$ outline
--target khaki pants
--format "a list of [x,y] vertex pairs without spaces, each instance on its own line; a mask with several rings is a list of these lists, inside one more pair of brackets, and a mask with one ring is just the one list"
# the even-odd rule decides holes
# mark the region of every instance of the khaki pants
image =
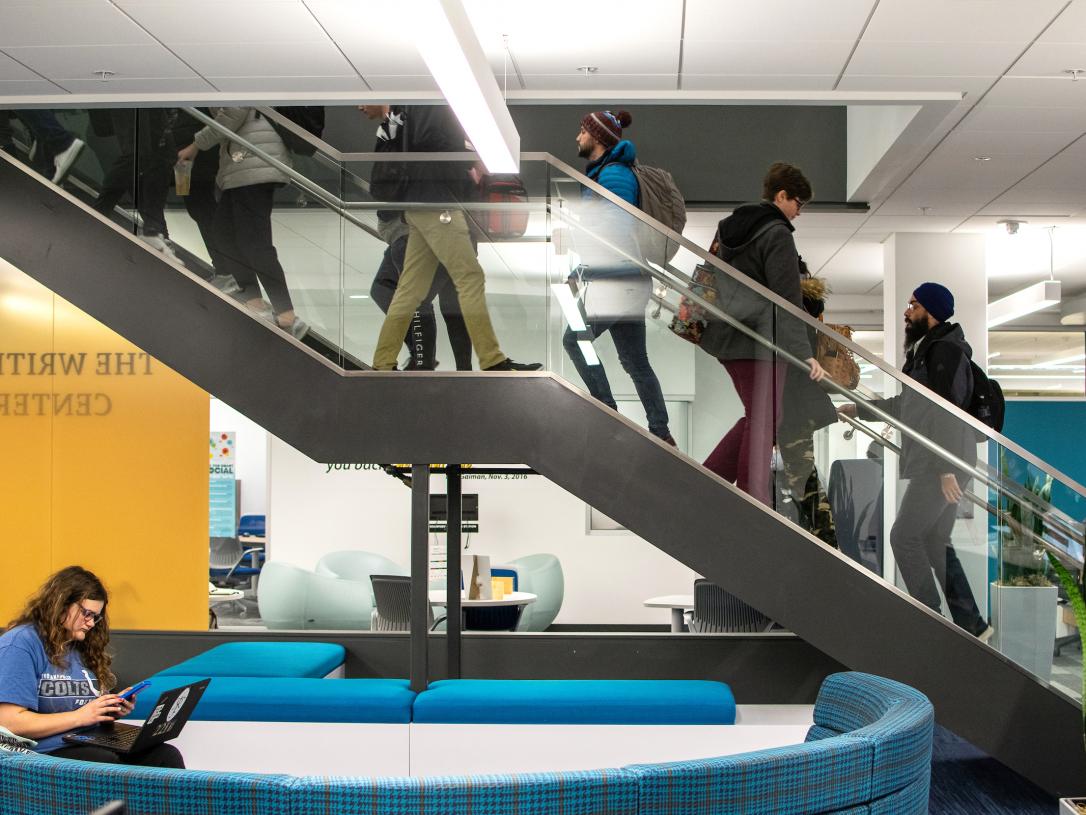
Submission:
[[450,209],[451,222],[446,224],[439,222],[440,211],[409,211],[405,217],[410,230],[402,274],[382,326],[374,356],[373,367],[378,370],[391,370],[395,368],[399,350],[413,314],[429,292],[439,263],[445,266],[456,288],[466,326],[482,369],[501,363],[506,357],[499,347],[486,306],[484,272],[477,259],[464,214]]

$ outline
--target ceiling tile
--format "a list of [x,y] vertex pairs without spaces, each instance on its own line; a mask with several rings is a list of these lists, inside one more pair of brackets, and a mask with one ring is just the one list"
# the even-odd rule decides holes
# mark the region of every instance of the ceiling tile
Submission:
[[857,48],[848,67],[848,74],[919,76],[999,76],[1022,50],[1019,43],[998,42],[992,43],[948,42],[883,42],[866,36]]
[[908,74],[902,75],[870,75],[855,73],[851,63],[849,70],[842,78],[837,89],[843,91],[871,91],[960,92],[965,94],[967,99],[978,96],[990,87],[997,74],[986,76],[913,76]]
[[251,92],[256,93],[281,92],[286,93],[309,92],[348,92],[355,91],[363,93],[369,91],[362,79],[356,76],[281,76],[275,77],[261,76],[239,77],[209,76],[208,79],[221,91],[235,93]]
[[234,43],[227,45],[184,43],[173,46],[176,53],[204,76],[337,76],[356,75],[350,65],[330,42],[297,43],[287,50],[271,44]]
[[598,68],[598,74],[639,74],[646,75],[668,73],[675,74],[679,65],[679,40],[645,40],[632,47],[631,43],[618,40],[567,39],[554,41],[547,49],[526,49],[519,45],[513,49],[517,63],[524,74],[577,75],[579,67],[590,66]]
[[0,81],[23,80],[41,80],[39,76],[15,60],[3,54],[0,54]]
[[[859,35],[875,0],[760,0],[756,4],[745,0],[687,0],[684,38],[687,44],[704,40],[737,42],[760,41],[780,44],[798,41],[854,41]],[[784,62],[793,57],[786,55]]]
[[587,45],[616,43],[636,52],[644,42],[661,41],[673,43],[677,53],[682,24],[683,0],[624,0],[620,8],[608,3],[587,3],[582,0],[548,0],[544,6],[506,0],[465,0],[465,6],[480,42],[488,50],[502,50],[504,34],[508,36],[509,46],[517,56],[540,55],[574,44]]
[[64,93],[63,89],[52,83],[42,79],[34,79],[32,80],[0,80],[0,101],[6,96],[51,94]]
[[1068,42],[1086,42],[1086,3],[1080,2],[1072,2],[1038,40],[1043,43]]
[[986,100],[972,110],[960,127],[967,130],[1018,132],[1040,132],[1049,133],[1068,132],[1077,136],[1086,130],[1086,107],[1077,108],[1063,107],[1018,107],[989,105]]
[[961,129],[951,132],[943,143],[943,147],[962,155],[1016,156],[1030,156],[1047,158],[1068,145],[1074,137],[1065,133],[1045,133],[967,130]]
[[195,75],[188,67],[161,45],[111,45],[10,48],[4,49],[13,57],[49,79],[92,79],[96,70],[113,70],[117,79],[137,77],[182,77]]
[[397,13],[384,13],[396,4],[381,4],[379,12],[371,8],[367,11],[365,4],[352,0],[307,0],[307,6],[361,75],[428,75],[427,67],[419,55],[408,30],[403,26]]
[[584,76],[566,74],[558,75],[525,75],[526,90],[533,91],[548,90],[605,92],[611,90],[623,91],[634,90],[662,91],[675,90],[677,86],[677,77],[674,73],[650,75],[638,74],[599,74],[591,75],[587,80]]
[[983,101],[985,105],[1024,107],[1086,107],[1086,78],[1080,81],[1073,81],[1066,77],[1032,78],[1007,77],[999,80]]
[[436,83],[430,74],[402,75],[365,75],[366,81],[374,91],[386,91],[390,92],[409,91],[433,91],[438,90]]
[[69,79],[59,80],[64,89],[72,93],[83,94],[148,93],[194,93],[213,92],[216,88],[200,77],[192,76],[190,77],[164,78],[116,78],[106,82],[95,79]]
[[105,0],[92,3],[60,3],[43,0],[33,3],[9,2],[0,3],[0,48],[8,45],[29,46],[100,45],[130,45],[152,43],[151,38],[114,6]]
[[719,90],[757,90],[761,91],[800,90],[807,91],[832,90],[836,78],[835,74],[819,75],[740,75],[696,74],[684,73],[682,79],[682,89],[692,91]]
[[882,214],[880,208],[880,214],[871,215],[860,230],[861,234],[901,232],[935,232],[942,233],[949,232],[961,222],[961,217],[957,216],[943,217],[931,215],[894,215]]
[[1016,183],[1039,166],[1048,157],[1034,156],[1006,156],[994,157],[989,161],[978,161],[968,154],[956,150],[946,149],[944,142],[910,177],[906,185],[913,189],[940,189],[949,186],[960,186],[967,189],[994,193],[1001,192]]
[[1013,67],[1009,73],[1016,76],[1051,76],[1061,78],[1070,84],[1071,78],[1062,74],[1063,70],[1086,67],[1086,34],[1079,43],[1035,43]]
[[853,45],[853,41],[789,41],[788,51],[798,56],[782,60],[780,50],[780,41],[759,41],[727,42],[702,40],[684,43],[683,73],[708,74],[752,74],[757,75],[802,74],[838,74],[845,65]]
[[[191,0],[182,4],[157,2],[134,3],[118,0],[131,16],[161,41],[167,44],[194,42],[207,44],[260,43],[290,43],[328,40],[327,36],[303,4],[296,2],[267,3],[262,0],[232,0],[228,2],[209,2],[205,0]],[[214,21],[208,25],[192,25],[195,20]]]
[[881,0],[865,33],[864,41],[905,42],[918,43],[940,41],[954,44],[950,50],[955,50],[964,43],[1028,42],[1038,35],[1064,5],[1066,0],[960,0]]

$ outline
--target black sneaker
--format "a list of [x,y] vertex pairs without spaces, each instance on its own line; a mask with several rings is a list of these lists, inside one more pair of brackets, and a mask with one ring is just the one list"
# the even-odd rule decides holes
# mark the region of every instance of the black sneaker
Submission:
[[508,358],[490,367],[482,369],[485,371],[536,371],[542,369],[542,363],[518,363]]

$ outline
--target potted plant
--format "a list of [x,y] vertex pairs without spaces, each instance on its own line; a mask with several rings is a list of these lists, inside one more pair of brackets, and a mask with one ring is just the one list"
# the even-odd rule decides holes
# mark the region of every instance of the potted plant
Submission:
[[[1083,638],[1086,627],[1086,594],[1081,577],[1077,580],[1051,552],[1047,552],[1048,560],[1064,589],[1075,614],[1081,644],[1085,644]],[[1060,815],[1086,815],[1086,798],[1060,798]],[[1082,697],[1083,701],[1083,732],[1084,746],[1086,746],[1086,659],[1083,663]]]
[[[999,526],[1000,556],[1000,578],[991,584],[992,622],[996,632],[990,644],[1002,653],[1045,681],[1050,680],[1052,665],[1052,647],[1056,634],[1058,589],[1048,574],[1048,566],[1041,543],[1045,534],[1044,516],[1029,502],[1005,496],[1000,501],[1004,523]],[[1023,480],[1025,489],[1043,505],[1050,501],[1053,481],[1051,476],[1037,476],[1032,478],[1027,474]],[[1005,474],[1007,467],[1005,459],[1002,463]]]

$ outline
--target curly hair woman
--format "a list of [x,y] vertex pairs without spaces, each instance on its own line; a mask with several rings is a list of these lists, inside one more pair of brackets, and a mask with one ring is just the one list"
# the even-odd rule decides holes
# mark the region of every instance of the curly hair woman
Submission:
[[49,577],[0,637],[0,726],[19,736],[37,741],[36,751],[58,757],[109,763],[120,763],[183,768],[182,755],[171,745],[163,744],[139,754],[120,755],[100,747],[68,745],[62,736],[77,730],[111,722],[131,712],[136,697],[126,700],[108,692],[116,682],[109,653],[108,593],[96,575],[78,566],[68,566]]

